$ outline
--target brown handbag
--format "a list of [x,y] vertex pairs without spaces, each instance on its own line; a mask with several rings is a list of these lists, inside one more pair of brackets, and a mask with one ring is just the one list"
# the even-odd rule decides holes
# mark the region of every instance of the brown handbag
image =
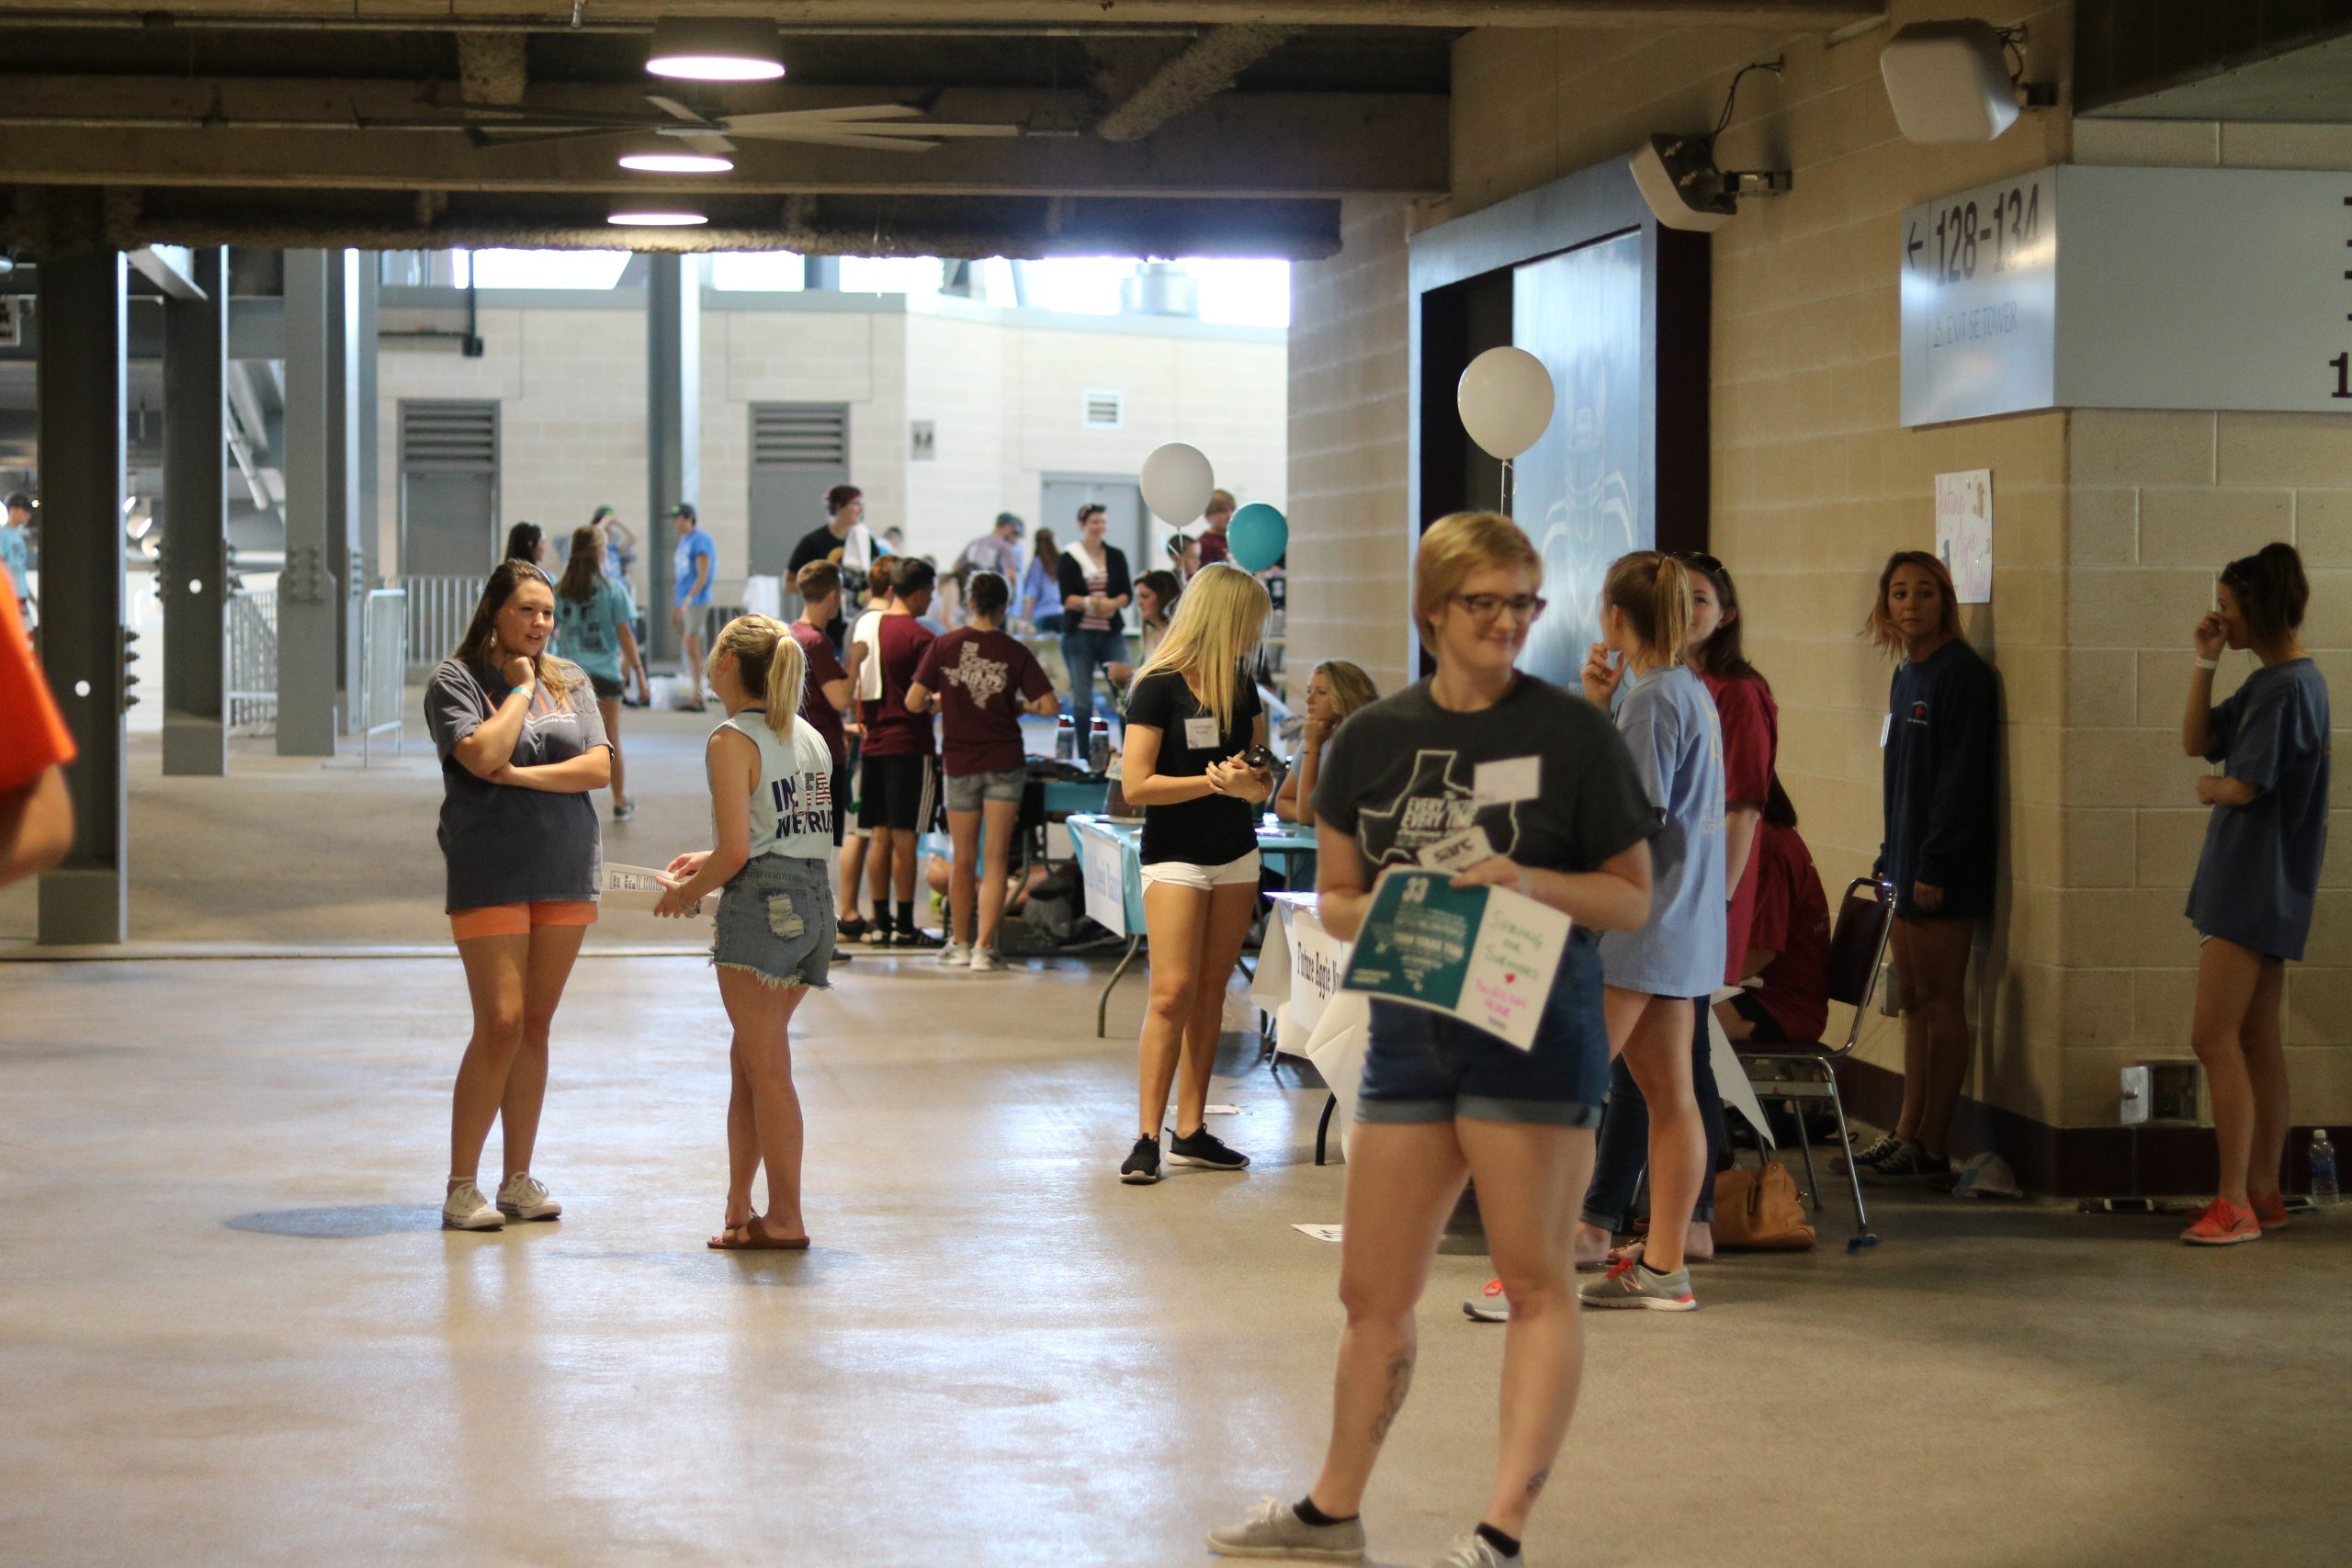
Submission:
[[1758,1170],[1737,1166],[1716,1176],[1713,1232],[1716,1247],[1733,1250],[1806,1250],[1815,1247],[1816,1234],[1805,1217],[1794,1180],[1784,1166],[1768,1156]]

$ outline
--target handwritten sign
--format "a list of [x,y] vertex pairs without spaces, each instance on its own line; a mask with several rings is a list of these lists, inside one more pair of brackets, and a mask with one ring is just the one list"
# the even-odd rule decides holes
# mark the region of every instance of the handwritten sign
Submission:
[[1511,891],[1496,887],[1456,889],[1443,874],[1404,871],[1381,882],[1345,973],[1343,988],[1451,1015],[1525,1051],[1531,1048],[1573,924],[1566,914]]

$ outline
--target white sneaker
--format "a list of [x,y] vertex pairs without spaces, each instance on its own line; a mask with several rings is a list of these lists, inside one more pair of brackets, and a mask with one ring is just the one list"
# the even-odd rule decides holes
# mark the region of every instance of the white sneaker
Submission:
[[502,1214],[516,1220],[528,1221],[555,1220],[561,1214],[561,1204],[550,1197],[548,1188],[527,1173],[517,1173],[508,1179],[500,1190],[496,1207]]
[[969,967],[974,972],[1001,972],[1008,968],[1004,960],[996,951],[976,947],[971,953]]
[[447,1196],[442,1212],[442,1228],[467,1231],[500,1230],[505,1223],[500,1212],[483,1198],[474,1181],[469,1179],[460,1182]]
[[940,964],[955,966],[968,966],[974,950],[968,945],[950,940],[939,951],[936,956]]

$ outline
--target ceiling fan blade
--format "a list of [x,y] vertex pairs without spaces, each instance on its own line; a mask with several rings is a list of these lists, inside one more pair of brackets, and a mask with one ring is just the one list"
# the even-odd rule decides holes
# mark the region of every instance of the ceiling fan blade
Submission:
[[899,130],[899,125],[880,123],[919,118],[922,111],[904,105],[883,104],[763,112],[729,117],[720,123],[725,130],[757,132],[760,128],[807,125],[873,126],[877,130]]
[[697,126],[708,126],[711,122],[676,99],[660,94],[649,93],[644,96],[647,101],[677,119]]
[[866,149],[904,152],[918,152],[933,150],[944,143],[910,137],[881,137],[864,134],[852,130],[823,128],[808,128],[797,130],[771,132],[762,139],[830,147]]

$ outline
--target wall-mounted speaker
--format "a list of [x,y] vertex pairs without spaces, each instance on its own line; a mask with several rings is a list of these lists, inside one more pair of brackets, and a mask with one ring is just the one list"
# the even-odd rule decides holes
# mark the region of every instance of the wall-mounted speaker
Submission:
[[2002,32],[1987,22],[1967,19],[1915,23],[1896,30],[1881,55],[1882,76],[1903,136],[1917,144],[1988,142],[2005,132],[2019,117],[2018,90],[2008,68]]

